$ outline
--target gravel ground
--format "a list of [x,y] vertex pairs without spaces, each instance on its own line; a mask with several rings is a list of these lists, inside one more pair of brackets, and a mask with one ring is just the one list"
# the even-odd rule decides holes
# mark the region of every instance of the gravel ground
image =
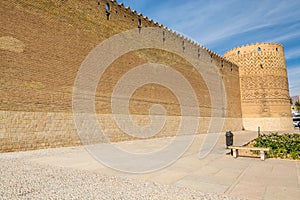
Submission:
[[211,194],[206,194],[200,191],[168,185],[159,184],[147,181],[113,176],[109,176],[94,172],[81,170],[43,165],[31,162],[26,158],[33,157],[42,156],[55,153],[63,153],[60,148],[52,150],[45,150],[28,152],[16,153],[0,154],[0,199],[122,199],[126,200],[135,199],[155,199],[159,200],[168,199],[178,199],[182,200],[187,199],[238,199],[229,197],[225,195]]

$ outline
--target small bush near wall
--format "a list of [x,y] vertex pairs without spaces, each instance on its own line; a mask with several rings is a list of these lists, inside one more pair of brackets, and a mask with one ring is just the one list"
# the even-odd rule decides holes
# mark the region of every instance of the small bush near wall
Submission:
[[[258,147],[265,147],[270,148],[270,152],[267,152],[267,156],[270,158],[285,158],[296,159],[300,159],[300,135],[298,134],[285,134],[271,133],[273,134],[266,135],[264,134],[260,136],[253,141],[253,146]],[[260,152],[253,152],[258,154]]]

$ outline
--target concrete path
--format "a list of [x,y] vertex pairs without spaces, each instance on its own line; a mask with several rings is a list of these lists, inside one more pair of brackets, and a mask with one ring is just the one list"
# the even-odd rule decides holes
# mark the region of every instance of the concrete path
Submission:
[[[214,193],[225,194],[234,197],[253,199],[299,199],[300,195],[300,161],[269,159],[262,161],[258,158],[241,157],[234,159],[229,155],[225,155],[226,151],[225,146],[225,136],[220,137],[216,146],[216,150],[203,159],[198,158],[199,149],[206,135],[199,135],[186,153],[172,165],[159,171],[145,174],[131,174],[119,172],[105,166],[97,161],[82,147],[78,147],[55,149],[36,151],[36,156],[32,156],[28,157],[28,161],[39,164],[57,166],[91,171],[102,174],[134,178],[195,189],[209,193]],[[159,148],[162,144],[166,144],[170,138],[160,138],[160,139],[133,141],[118,143],[119,147],[132,151],[146,152],[154,148]],[[242,131],[244,132],[234,132],[234,145],[240,145],[245,144],[257,136],[256,132]],[[26,152],[21,153],[12,153],[12,155],[19,156],[26,156]],[[48,151],[48,153],[38,153],[38,152]]]

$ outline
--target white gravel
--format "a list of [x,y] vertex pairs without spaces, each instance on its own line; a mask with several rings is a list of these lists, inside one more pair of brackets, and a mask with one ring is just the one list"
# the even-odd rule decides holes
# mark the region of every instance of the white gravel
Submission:
[[121,177],[103,175],[98,172],[95,172],[43,165],[31,162],[27,158],[34,156],[41,156],[59,151],[61,150],[47,150],[18,153],[0,154],[0,199],[87,199],[118,199],[122,200],[139,199],[155,199],[159,200],[168,199],[178,199],[182,200],[187,199],[223,199],[238,199],[229,197],[225,195],[211,194],[206,194],[200,191],[169,185],[165,185],[142,180],[133,179]]

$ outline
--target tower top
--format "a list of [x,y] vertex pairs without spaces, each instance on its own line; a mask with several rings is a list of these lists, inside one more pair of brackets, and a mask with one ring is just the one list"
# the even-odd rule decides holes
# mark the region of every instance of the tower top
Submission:
[[226,58],[230,57],[234,55],[241,56],[246,54],[258,52],[257,53],[276,52],[282,52],[283,54],[283,50],[284,48],[282,44],[269,42],[261,42],[263,43],[248,44],[236,47],[232,49],[231,49],[224,53],[224,57]]

